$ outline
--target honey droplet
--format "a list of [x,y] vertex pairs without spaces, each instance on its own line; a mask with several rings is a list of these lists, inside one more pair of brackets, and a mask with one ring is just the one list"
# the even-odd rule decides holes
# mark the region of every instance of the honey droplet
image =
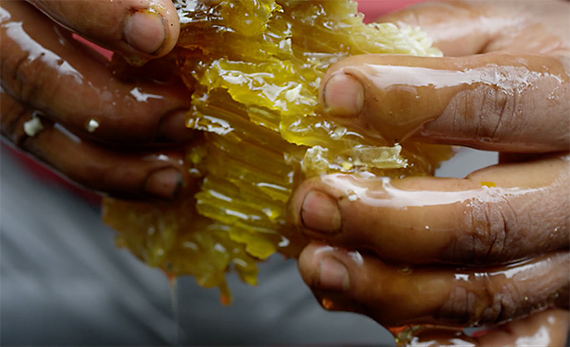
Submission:
[[422,330],[422,326],[417,325],[415,326],[408,325],[397,327],[389,327],[388,329],[394,337],[395,341],[397,347],[402,347],[410,345],[414,338],[415,334]]
[[322,306],[327,310],[329,310],[333,309],[334,305],[334,303],[331,299],[327,298],[323,298],[321,301]]
[[220,297],[220,301],[224,306],[228,306],[231,302],[231,298],[225,295],[221,295]]

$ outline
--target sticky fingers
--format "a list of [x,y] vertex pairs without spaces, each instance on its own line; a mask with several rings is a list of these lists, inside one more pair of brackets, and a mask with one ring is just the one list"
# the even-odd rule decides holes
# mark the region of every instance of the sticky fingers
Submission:
[[308,237],[336,245],[371,250],[385,260],[410,263],[499,264],[558,249],[567,249],[570,236],[570,222],[565,214],[570,208],[570,163],[567,156],[553,156],[529,162],[497,165],[473,173],[465,179],[420,177],[392,180],[388,178],[359,178],[354,176],[338,174],[313,178],[306,181],[297,189],[291,200],[291,210],[295,222]]
[[87,0],[78,1],[52,0],[27,0],[32,4],[64,26],[104,47],[120,53],[133,63],[140,64],[151,58],[162,56],[172,50],[178,38],[179,32],[179,20],[174,6],[170,0],[127,0],[113,1]]
[[299,269],[304,280],[309,285],[326,309],[365,313],[386,327],[408,324],[430,324],[451,326],[492,325],[519,318],[549,307],[568,308],[568,274],[558,269],[570,267],[570,255],[565,252],[554,253],[516,264],[482,270],[470,269],[436,268],[393,266],[382,262],[376,257],[318,244],[311,244],[302,253],[299,260]]
[[81,140],[60,125],[55,124],[31,109],[27,108],[5,93],[0,93],[0,107],[2,111],[1,126],[2,136],[73,181],[88,188],[114,196],[129,198],[147,198],[174,199],[185,184],[189,183],[182,162],[182,154],[172,151],[140,151],[132,152],[110,150],[88,141]]
[[570,37],[567,23],[568,1],[524,2],[443,1],[422,4],[389,14],[377,21],[394,23],[402,28],[421,26],[434,41],[434,45],[442,50],[446,58],[370,55],[350,57],[332,66],[321,82],[321,102],[329,115],[350,127],[357,127],[371,136],[380,136],[393,143],[401,143],[409,140],[468,146],[486,150],[533,153],[569,150],[570,140],[570,78],[568,74],[570,63]]
[[525,54],[505,52],[498,52],[457,58],[448,57],[438,58],[403,56],[367,55],[350,57],[331,67],[321,85],[321,102],[328,114],[348,126],[358,128],[369,136],[380,136],[392,143],[401,143],[407,140],[471,146],[479,149],[518,152],[542,152],[567,150],[570,142],[568,129],[570,125],[570,79],[567,68],[559,58],[547,55]]
[[[23,2],[2,2],[2,8],[7,14],[1,23],[2,75],[2,86],[6,93],[35,109],[39,109],[55,122],[60,123],[75,133],[99,142],[118,144],[153,144],[159,142],[184,142],[191,138],[193,132],[184,126],[186,112],[190,103],[189,92],[180,84],[156,84],[152,82],[124,82],[117,79],[106,65],[86,52],[84,47],[71,38],[70,32],[54,23],[31,6]],[[74,4],[83,2],[73,1],[64,3]]]

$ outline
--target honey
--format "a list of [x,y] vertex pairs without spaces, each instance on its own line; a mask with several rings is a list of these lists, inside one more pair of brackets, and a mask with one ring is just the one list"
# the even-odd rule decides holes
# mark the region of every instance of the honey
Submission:
[[175,202],[133,202],[107,198],[104,202],[104,220],[118,231],[117,244],[130,250],[149,265],[160,268],[172,275],[193,275],[201,286],[220,288],[224,303],[230,298],[225,278],[226,271],[236,271],[246,283],[256,284],[257,263],[278,251],[293,258],[307,242],[288,222],[286,205],[294,187],[304,178],[327,173],[351,173],[398,178],[410,175],[431,175],[440,162],[449,157],[450,148],[411,142],[396,144],[380,137],[367,137],[326,117],[318,102],[318,89],[322,77],[330,65],[348,56],[359,54],[380,53],[437,56],[441,54],[420,29],[399,30],[394,24],[364,24],[355,2],[349,0],[319,1],[276,0],[179,0],[175,2],[180,17],[181,33],[177,48],[164,60],[175,64],[191,95],[192,106],[188,113],[186,126],[203,132],[203,138],[188,148],[185,163],[189,175],[196,177],[197,184],[187,188]]

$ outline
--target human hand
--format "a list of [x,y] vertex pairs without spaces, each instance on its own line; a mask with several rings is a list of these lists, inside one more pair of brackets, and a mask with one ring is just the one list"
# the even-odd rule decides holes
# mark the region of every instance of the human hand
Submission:
[[[537,344],[557,346],[564,343],[568,329],[568,313],[564,311],[541,311],[553,308],[568,309],[570,259],[569,246],[570,177],[568,152],[570,141],[570,70],[568,2],[538,2],[455,2],[424,4],[391,15],[381,20],[423,27],[447,57],[361,56],[349,58],[332,67],[323,80],[322,101],[331,116],[372,136],[379,134],[394,142],[415,141],[459,145],[501,152],[500,164],[471,173],[466,179],[421,177],[398,180],[362,178],[338,174],[309,179],[299,187],[291,199],[291,209],[297,225],[314,242],[303,251],[299,260],[300,273],[326,309],[362,312],[389,328],[413,323],[463,327],[475,325],[493,326],[515,320],[469,342],[490,345],[520,344],[533,338],[546,337]],[[455,333],[424,331],[424,337],[430,334],[447,335],[447,344],[454,344]]]
[[[30,0],[28,1],[3,1],[0,6],[1,36],[1,128],[3,137],[72,180],[89,188],[114,195],[129,197],[156,197],[169,199],[175,196],[185,180],[180,153],[168,146],[188,142],[193,133],[184,127],[185,112],[189,109],[189,92],[181,83],[167,79],[156,81],[150,68],[143,68],[150,78],[122,81],[114,75],[109,61],[72,37],[72,31],[138,64],[167,54],[175,45],[179,32],[179,20],[171,0],[131,0],[111,1],[89,0],[75,1],[53,0]],[[37,117],[43,129],[35,133],[38,129],[31,120]],[[26,123],[28,133],[23,129]]]

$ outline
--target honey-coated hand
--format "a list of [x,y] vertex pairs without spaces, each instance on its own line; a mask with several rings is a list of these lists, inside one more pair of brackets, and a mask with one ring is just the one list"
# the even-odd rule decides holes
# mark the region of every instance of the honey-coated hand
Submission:
[[[322,81],[321,100],[331,117],[361,129],[371,135],[378,134],[395,142],[415,141],[466,146],[500,152],[499,164],[472,173],[464,179],[421,177],[398,180],[364,178],[338,174],[308,179],[297,190],[292,199],[292,211],[299,228],[314,241],[300,254],[299,267],[304,279],[326,309],[360,312],[389,327],[406,325],[465,326],[489,326],[494,327],[469,338],[452,331],[423,329],[413,343],[500,345],[564,345],[568,327],[570,255],[568,251],[570,228],[570,38],[569,3],[558,1],[524,2],[480,2],[430,3],[412,7],[380,19],[402,25],[420,26],[427,31],[447,58],[392,56],[358,56],[349,58],[333,66]],[[397,125],[398,133],[383,133],[386,124]]]
[[73,37],[74,33],[114,52],[133,64],[139,64],[165,55],[175,46],[179,33],[179,23],[176,11],[170,0],[135,0],[113,1],[85,0],[79,1],[31,0],[29,1],[2,1],[0,9],[1,49],[1,128],[3,137],[72,180],[89,188],[118,196],[146,198],[150,197],[168,199],[175,196],[186,179],[182,173],[181,155],[171,147],[175,143],[177,148],[191,138],[192,132],[184,127],[185,115],[190,103],[188,90],[172,78],[153,79],[152,66],[140,71],[137,79],[122,80],[117,77],[110,61]]

